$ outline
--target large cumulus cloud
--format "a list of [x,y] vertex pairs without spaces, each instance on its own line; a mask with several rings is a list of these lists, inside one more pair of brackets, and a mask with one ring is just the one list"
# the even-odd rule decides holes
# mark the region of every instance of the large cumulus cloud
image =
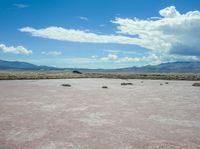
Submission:
[[174,6],[171,6],[166,8],[159,11],[161,17],[156,19],[151,19],[141,20],[136,18],[132,19],[116,18],[113,23],[117,24],[118,33],[126,35],[137,35],[139,40],[136,44],[143,47],[159,52],[166,52],[175,54],[186,55],[200,55],[200,11],[190,11],[184,14],[179,13]]

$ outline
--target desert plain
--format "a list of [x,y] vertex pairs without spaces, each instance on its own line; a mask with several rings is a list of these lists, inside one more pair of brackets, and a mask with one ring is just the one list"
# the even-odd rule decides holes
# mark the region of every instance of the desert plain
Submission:
[[[128,80],[118,79],[86,78],[84,79],[68,79],[36,80],[4,80],[0,81],[0,149],[113,149],[186,149],[200,149],[200,87],[194,87],[192,84],[199,81],[151,80],[130,79]],[[120,85],[124,82],[128,82],[134,85]],[[63,82],[72,86],[62,86]],[[106,85],[109,88],[101,88]]]

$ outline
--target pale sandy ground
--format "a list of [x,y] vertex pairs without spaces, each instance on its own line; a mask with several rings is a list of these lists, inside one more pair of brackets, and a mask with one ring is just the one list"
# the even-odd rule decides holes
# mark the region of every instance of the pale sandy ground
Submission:
[[[183,148],[192,149],[200,149],[200,87],[192,87],[192,81],[168,81],[170,84],[159,85],[167,81],[159,80],[144,80],[144,84],[139,80],[130,80],[127,82],[132,82],[134,86],[121,86],[120,83],[128,81],[117,79],[66,79],[64,80],[38,80],[0,81],[0,148],[3,149],[89,149],[158,149],[179,149]],[[61,86],[62,83],[68,83],[72,85],[70,88]],[[107,85],[109,89],[101,89],[102,85]]]

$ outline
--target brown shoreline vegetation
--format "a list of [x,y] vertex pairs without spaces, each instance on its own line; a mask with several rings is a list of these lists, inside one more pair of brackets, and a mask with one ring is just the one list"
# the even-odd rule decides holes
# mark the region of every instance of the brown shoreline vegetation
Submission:
[[140,73],[142,74],[136,73],[118,73],[104,72],[106,73],[100,72],[93,72],[89,73],[85,72],[80,74],[76,74],[72,72],[68,71],[0,71],[0,80],[20,80],[39,79],[63,79],[82,78],[101,78],[120,79],[143,79],[162,80],[191,80],[196,81],[200,80],[200,73],[195,74],[193,73]]

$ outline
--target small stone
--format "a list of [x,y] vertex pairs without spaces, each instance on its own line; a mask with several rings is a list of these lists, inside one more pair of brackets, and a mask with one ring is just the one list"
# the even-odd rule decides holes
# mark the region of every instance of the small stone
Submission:
[[71,85],[69,84],[62,84],[62,86],[67,87],[71,87]]
[[102,86],[102,88],[107,89],[109,87],[105,86]]
[[127,83],[123,82],[123,83],[120,84],[122,85],[133,85],[133,83]]

